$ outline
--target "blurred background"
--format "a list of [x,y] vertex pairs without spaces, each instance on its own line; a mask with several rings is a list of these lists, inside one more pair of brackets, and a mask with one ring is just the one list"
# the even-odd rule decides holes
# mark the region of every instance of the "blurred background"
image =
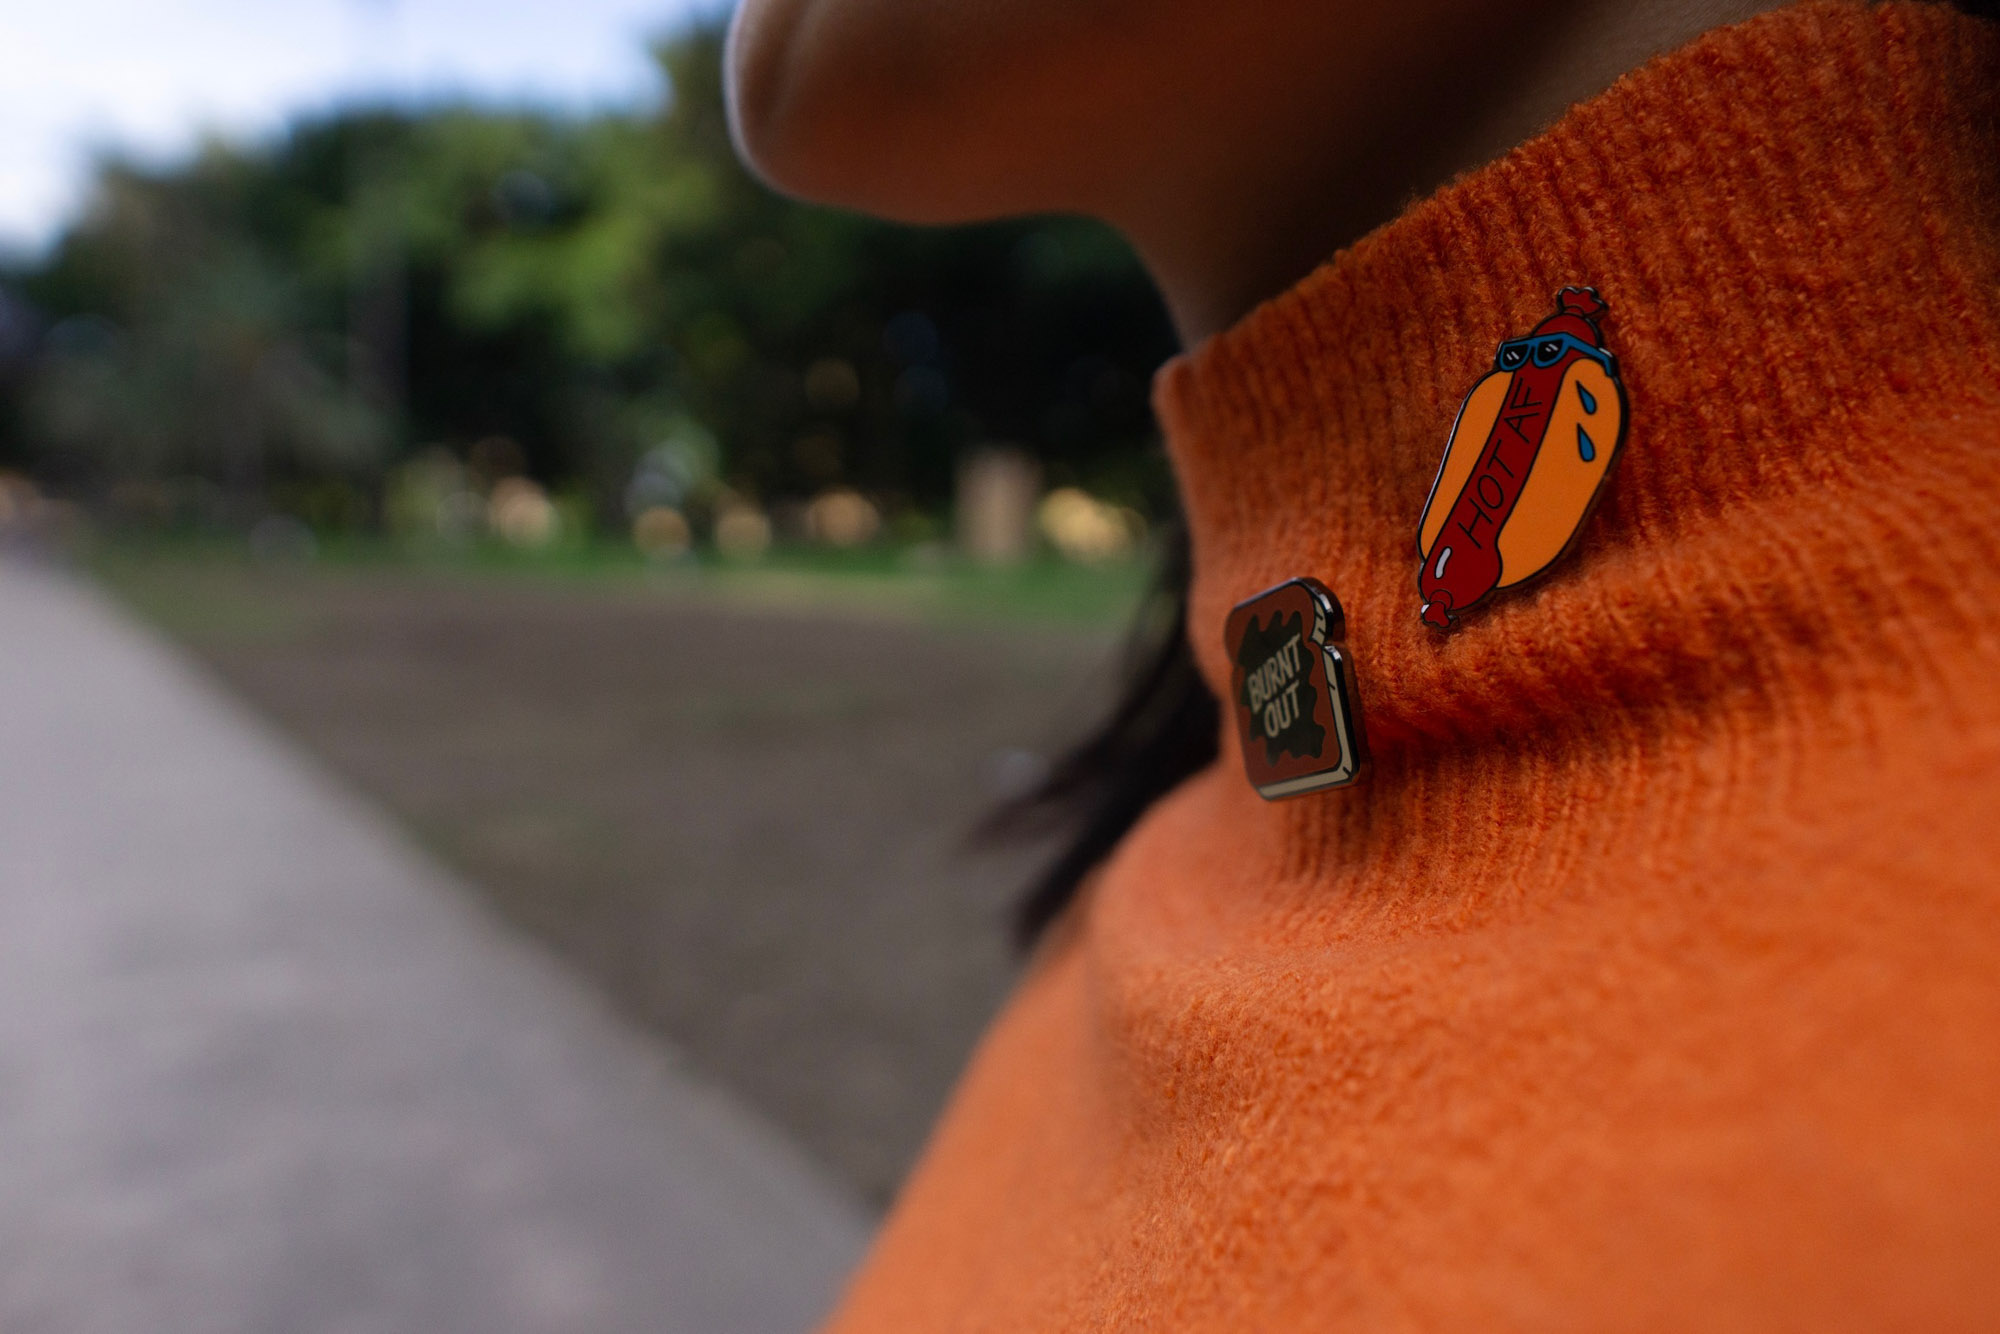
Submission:
[[972,849],[967,836],[985,809],[1030,787],[1109,698],[1120,640],[1141,606],[1172,489],[1148,407],[1148,378],[1173,346],[1164,314],[1132,257],[1106,230],[1067,218],[915,231],[783,200],[751,178],[733,157],[720,96],[721,7],[390,0],[288,5],[82,0],[36,11],[9,4],[0,98],[13,141],[0,152],[0,543],[80,570],[464,878],[468,894],[788,1136],[867,1213],[884,1207],[1015,969],[1006,916],[1049,846]]

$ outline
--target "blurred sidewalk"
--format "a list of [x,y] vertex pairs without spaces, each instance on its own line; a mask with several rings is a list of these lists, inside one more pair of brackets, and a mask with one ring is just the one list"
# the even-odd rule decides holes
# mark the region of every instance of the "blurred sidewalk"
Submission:
[[0,1330],[22,1331],[405,1332],[782,1331],[807,1327],[831,1300],[867,1233],[860,1213],[760,1122],[617,1021],[541,955],[488,922],[457,884],[74,579],[0,561]]

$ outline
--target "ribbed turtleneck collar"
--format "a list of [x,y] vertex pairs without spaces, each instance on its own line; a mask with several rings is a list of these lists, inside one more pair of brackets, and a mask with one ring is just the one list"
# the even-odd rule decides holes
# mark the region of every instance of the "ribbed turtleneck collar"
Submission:
[[[1548,731],[1603,715],[1692,708],[1745,691],[1768,701],[1878,670],[1919,676],[1936,636],[1994,635],[2000,572],[2000,502],[1989,485],[2000,446],[2000,41],[1993,28],[1935,4],[1817,1],[1717,32],[1632,74],[1506,158],[1449,186],[1163,371],[1155,391],[1197,552],[1191,623],[1201,669],[1218,692],[1227,680],[1221,628],[1232,603],[1292,575],[1319,577],[1344,603],[1366,727],[1379,764],[1393,768],[1428,750]],[[1457,407],[1504,339],[1526,333],[1570,284],[1597,288],[1631,403],[1626,451],[1577,544],[1539,583],[1494,596],[1490,610],[1444,636],[1419,622],[1414,533]]]

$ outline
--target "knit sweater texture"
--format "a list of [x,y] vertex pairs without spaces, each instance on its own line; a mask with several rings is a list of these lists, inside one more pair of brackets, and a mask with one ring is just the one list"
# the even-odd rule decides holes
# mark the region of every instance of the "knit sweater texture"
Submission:
[[[1194,536],[1193,647],[1211,688],[1227,691],[1222,625],[1231,604],[1293,575],[1317,576],[1343,603],[1374,772],[1362,786],[1269,804],[1251,792],[1227,711],[1222,758],[1151,810],[1056,929],[989,1034],[833,1322],[834,1330],[1992,1330],[2000,1327],[2000,133],[2000,31],[1935,4],[1813,0],[1713,34],[1630,75],[1509,156],[1446,187],[1161,373],[1155,393]],[[1447,636],[1418,620],[1415,526],[1462,395],[1570,283],[1597,288],[1631,405],[1626,450],[1573,550],[1539,583],[1499,594]]]

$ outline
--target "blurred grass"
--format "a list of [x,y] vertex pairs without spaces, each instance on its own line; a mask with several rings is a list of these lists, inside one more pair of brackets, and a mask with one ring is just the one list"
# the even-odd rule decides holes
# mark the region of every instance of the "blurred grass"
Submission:
[[311,613],[271,595],[287,579],[412,575],[428,579],[523,582],[590,593],[642,594],[775,611],[821,611],[945,623],[1038,625],[1120,630],[1130,623],[1148,587],[1153,565],[1144,556],[1086,566],[1045,555],[1011,567],[982,566],[944,548],[880,546],[844,551],[804,547],[776,548],[754,562],[693,555],[668,563],[649,561],[625,543],[566,544],[534,552],[487,541],[458,547],[414,547],[376,538],[344,537],[322,541],[312,555],[274,560],[255,556],[242,540],[184,537],[118,537],[97,539],[84,558],[89,569],[130,607],[171,634],[192,639],[240,641],[297,634]]
[[984,569],[937,547],[774,551],[753,565],[698,558],[661,567],[607,543],[526,553],[499,545],[413,550],[382,542],[322,540],[310,558],[256,559],[246,541],[99,537],[76,553],[123,602],[410,831],[513,925],[548,945],[632,1019],[655,1030],[781,1125],[864,1199],[883,1206],[915,1156],[970,1049],[1016,976],[1005,926],[1010,904],[1053,849],[1036,840],[970,849],[966,836],[1001,797],[1101,713],[1115,681],[1116,644],[1147,584],[1145,561],[1087,567],[1046,560]]

